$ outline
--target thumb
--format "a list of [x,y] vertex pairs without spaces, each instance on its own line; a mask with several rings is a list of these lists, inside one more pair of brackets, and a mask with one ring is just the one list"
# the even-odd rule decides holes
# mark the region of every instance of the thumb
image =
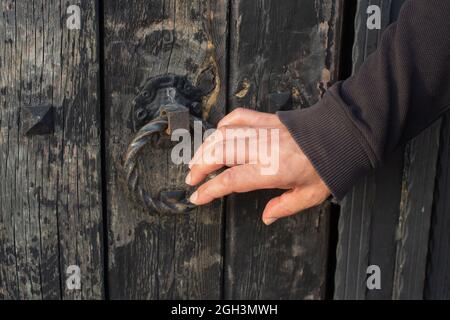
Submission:
[[263,222],[267,225],[269,225],[273,223],[280,218],[286,217],[292,215],[309,207],[305,202],[302,195],[302,191],[297,188],[288,191],[279,196],[272,199],[268,202],[264,210],[262,217]]

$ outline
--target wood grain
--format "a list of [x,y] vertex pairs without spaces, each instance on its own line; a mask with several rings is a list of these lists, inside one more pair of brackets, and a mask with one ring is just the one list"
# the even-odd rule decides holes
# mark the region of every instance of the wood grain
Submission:
[[[423,295],[425,276],[425,268],[436,172],[436,161],[439,148],[439,122],[411,141],[405,149],[401,148],[387,160],[384,165],[359,182],[342,203],[339,225],[339,240],[337,252],[337,265],[335,277],[335,299],[421,299]],[[377,1],[359,1],[355,27],[356,31],[353,60],[355,72],[369,54],[375,51],[380,41],[383,29],[398,16],[403,1],[379,0]],[[367,15],[366,10],[369,5],[379,5],[382,13],[382,30],[367,30],[366,23]],[[370,290],[366,288],[367,269],[368,265],[378,265],[381,270],[381,290]]]
[[449,164],[450,158],[450,114],[447,114],[442,121],[442,126],[440,150],[438,161],[436,186],[434,194],[434,204],[430,240],[427,268],[425,299],[435,299],[446,300],[450,299],[450,235],[449,231],[450,227],[450,168]]
[[[308,107],[317,101],[336,77],[340,34],[341,1],[300,1],[296,0],[276,1],[236,1],[231,4],[230,77],[229,104],[231,109],[242,106],[262,111],[274,112],[268,101],[268,94],[280,92],[291,93],[294,107]],[[271,227],[263,226],[261,215],[267,201],[280,193],[269,191],[230,196],[227,202],[225,266],[225,299],[324,299],[328,246],[328,204],[277,222]]]
[[[70,30],[66,27],[67,3],[49,0],[21,1],[2,0],[1,4],[0,31],[0,228],[0,299],[82,299],[103,298],[102,220],[101,211],[99,99],[98,95],[97,14],[94,0],[80,2],[82,26],[81,30]],[[55,109],[55,129],[53,134],[27,137],[22,134],[23,107],[51,103]],[[69,290],[66,286],[66,270],[69,265],[78,265],[81,270],[81,290]]]
[[[394,264],[396,253],[396,229],[399,213],[399,207],[402,181],[403,159],[403,150],[401,149],[389,157],[384,165],[359,181],[349,193],[341,204],[341,212],[339,222],[339,240],[337,250],[337,263],[335,275],[335,299],[390,299],[392,295],[392,290],[394,274]],[[353,72],[357,72],[368,56],[375,51],[380,42],[382,34],[388,25],[394,21],[398,15],[402,1],[382,0],[365,0],[358,2],[355,23],[355,41],[353,51]],[[382,271],[382,277],[381,290],[368,291],[366,287],[367,267],[372,264],[378,265]],[[366,25],[367,15],[366,11],[369,5],[378,5],[382,13],[382,30],[368,30]]]
[[405,153],[405,164],[400,212],[397,234],[398,238],[393,294],[393,299],[413,300],[423,299],[425,282],[431,220],[439,145],[439,136],[441,124],[440,120],[410,142]]
[[[220,201],[185,215],[167,215],[149,212],[132,199],[126,190],[121,167],[124,153],[133,133],[128,125],[130,102],[142,82],[148,77],[170,73],[185,75],[195,84],[200,74],[207,69],[213,70],[215,78],[214,90],[205,100],[203,106],[204,118],[214,124],[225,114],[226,66],[226,54],[228,1],[188,1],[172,0],[128,1],[105,1],[105,63],[107,158],[107,173],[109,241],[109,285],[111,298],[162,299],[184,298],[197,299],[218,299],[221,295],[222,261],[222,206]],[[186,188],[184,181],[187,166],[175,166],[170,159],[170,151],[148,148],[142,158],[139,169],[147,191],[156,194],[164,188]]]

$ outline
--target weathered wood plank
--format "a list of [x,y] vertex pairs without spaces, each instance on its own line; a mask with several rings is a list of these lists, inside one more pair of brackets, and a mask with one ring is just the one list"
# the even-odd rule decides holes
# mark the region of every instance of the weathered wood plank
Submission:
[[[274,1],[237,1],[232,2],[231,16],[230,67],[230,82],[229,99],[231,109],[242,106],[269,112],[275,111],[268,101],[270,93],[291,92],[294,107],[308,107],[317,101],[337,75],[338,43],[340,29],[341,1],[328,0],[322,1]],[[329,216],[327,204],[323,206],[277,222],[271,227],[264,226],[261,221],[261,215],[266,203],[277,192],[264,191],[230,196],[227,202],[227,211],[225,271],[225,297],[236,299],[319,299],[324,297],[327,261]]]
[[[394,264],[396,253],[396,229],[399,213],[399,208],[402,180],[403,157],[401,149],[389,158],[383,166],[360,181],[345,198],[341,205],[341,212],[339,222],[339,240],[337,250],[337,260],[335,276],[335,299],[390,299],[392,295],[392,290],[394,274]],[[353,69],[355,73],[364,61],[378,46],[383,32],[388,25],[396,19],[403,1],[381,0],[363,0],[358,2],[355,23],[355,41],[353,53]],[[366,287],[367,267],[373,264],[379,266],[382,272],[381,283],[381,290],[368,291]],[[382,30],[368,30],[366,25],[367,17],[367,8],[371,5],[378,5],[382,13]]]
[[423,299],[424,291],[431,219],[438,153],[439,147],[439,136],[441,124],[440,120],[412,141],[405,150],[405,165],[400,212],[397,234],[398,238],[393,294],[393,299]]
[[[203,104],[203,117],[212,123],[216,123],[224,114],[225,108],[227,19],[228,1],[187,1],[161,0],[124,2],[126,1],[104,1],[105,31],[105,80],[107,143],[107,170],[109,226],[110,234],[109,270],[110,298],[162,299],[167,298],[216,299],[221,297],[222,251],[222,208],[220,200],[186,215],[168,215],[149,212],[127,194],[121,168],[124,154],[133,134],[128,121],[130,103],[142,82],[148,77],[170,73],[185,75],[195,84],[203,71],[209,68],[214,72],[214,89]],[[155,194],[164,188],[185,188],[184,179],[187,172],[186,166],[176,166],[171,162],[170,151],[148,149],[142,159],[139,170],[146,189]]]
[[[82,30],[69,30],[66,26],[68,4],[50,0],[20,1],[3,0],[1,4],[0,31],[0,256],[0,299],[42,299],[103,298],[102,223],[101,208],[99,107],[98,96],[97,18],[95,1],[80,1]],[[55,111],[55,124],[54,133],[40,136],[23,136],[24,107],[43,103],[53,104]],[[81,290],[71,291],[66,286],[66,268],[70,265],[78,265],[81,270]]]
[[448,113],[442,121],[442,126],[440,151],[437,170],[437,178],[434,196],[434,206],[431,231],[429,250],[429,256],[427,266],[426,288],[425,295],[425,299],[435,299],[450,300],[450,294],[450,214],[450,150],[450,116]]
[[[337,266],[335,278],[336,286],[335,299],[422,299],[430,221],[433,197],[435,170],[439,139],[439,124],[436,124],[411,142],[407,147],[403,158],[401,149],[388,160],[385,165],[361,181],[346,198],[342,205],[339,226],[339,241],[337,253]],[[382,31],[368,30],[366,26],[367,10],[368,5],[379,5],[382,10],[384,28],[398,16],[403,1],[360,1],[358,9],[356,24],[356,40],[354,48],[354,63],[355,71],[368,55],[375,50],[379,42]],[[366,285],[366,270],[369,265],[378,265],[381,270],[381,290],[367,290]]]

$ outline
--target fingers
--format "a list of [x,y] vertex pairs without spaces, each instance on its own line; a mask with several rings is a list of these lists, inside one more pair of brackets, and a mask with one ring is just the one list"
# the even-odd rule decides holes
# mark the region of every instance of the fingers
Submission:
[[204,180],[207,176],[209,174],[222,168],[225,164],[220,154],[220,150],[215,150],[221,147],[216,144],[219,142],[213,142],[209,143],[205,141],[205,143],[199,148],[189,164],[190,171],[185,180],[186,184],[194,186]]
[[230,168],[219,174],[219,175],[200,186],[190,199],[191,202],[197,205],[202,205],[235,192],[241,193],[242,192],[247,192],[259,189],[273,188],[273,177],[269,176],[263,176],[259,174],[259,168],[254,165],[241,165]]
[[190,170],[194,164],[201,164],[206,162],[206,160],[213,156],[213,152],[215,151],[215,147],[224,140],[224,133],[223,135],[224,128],[216,130],[204,140],[201,146],[196,150],[194,155],[189,163]]
[[186,177],[185,183],[189,185],[194,186],[198,184],[204,180],[209,174],[220,169],[225,166],[223,165],[225,164],[210,164],[206,165],[194,165],[189,173]]
[[249,109],[241,108],[237,108],[223,118],[218,124],[218,128],[225,126],[259,126],[263,126],[267,127],[280,125],[281,123],[276,115],[267,113],[260,112]]
[[297,213],[311,207],[315,205],[315,203],[312,203],[305,195],[305,191],[298,188],[287,191],[280,196],[272,199],[268,202],[264,210],[262,217],[263,222],[267,225],[269,225],[273,223],[280,218],[289,216]]
[[219,152],[209,157],[209,161],[201,163],[196,163],[191,166],[191,170],[186,178],[186,183],[192,186],[196,185],[203,181],[208,175],[220,169],[225,166],[232,167],[238,165],[242,165],[246,164],[257,165],[257,155],[255,155],[255,151],[251,150],[245,151],[247,150],[241,151],[242,147],[238,147],[234,148],[227,148],[223,153]]
[[191,170],[189,174],[186,178],[186,183],[190,185],[196,185],[205,179],[207,175],[225,166],[231,166],[243,164],[257,164],[258,160],[258,146],[269,143],[266,137],[257,140],[257,133],[253,128],[237,127],[222,127],[210,136],[198,150],[191,161],[189,166]]
[[196,152],[189,164],[191,171],[186,178],[186,183],[190,185],[196,185],[205,179],[207,175],[221,168],[226,165],[231,166],[241,164],[256,164],[258,157],[256,145],[250,145],[260,142],[256,137],[257,133],[256,127],[275,127],[281,124],[278,118],[274,115],[241,108],[236,109],[221,120],[218,125],[218,129],[206,139]]
[[[246,146],[249,141],[257,143],[257,139],[258,131],[250,127],[242,127],[229,126],[225,127],[222,127],[218,129],[207,138],[195,153],[189,164],[190,169],[195,164],[215,161],[217,156],[225,155],[224,152],[232,149],[236,146],[241,147]],[[242,152],[246,150],[238,150]]]

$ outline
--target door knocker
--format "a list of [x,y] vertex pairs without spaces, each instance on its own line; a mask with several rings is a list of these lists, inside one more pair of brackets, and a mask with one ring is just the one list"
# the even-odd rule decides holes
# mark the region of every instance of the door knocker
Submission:
[[135,134],[127,149],[124,159],[124,168],[128,190],[135,195],[144,206],[150,210],[162,213],[186,213],[197,207],[188,201],[187,190],[179,190],[163,191],[156,197],[151,195],[141,186],[137,168],[138,160],[144,148],[149,145],[154,148],[164,147],[161,143],[161,138],[179,128],[192,130],[194,121],[201,121],[204,131],[213,127],[201,119],[201,100],[205,93],[200,89],[193,86],[185,76],[169,74],[150,78],[145,82],[137,96],[134,98],[131,113],[132,126]]

